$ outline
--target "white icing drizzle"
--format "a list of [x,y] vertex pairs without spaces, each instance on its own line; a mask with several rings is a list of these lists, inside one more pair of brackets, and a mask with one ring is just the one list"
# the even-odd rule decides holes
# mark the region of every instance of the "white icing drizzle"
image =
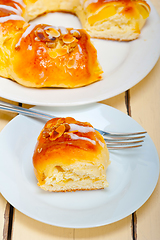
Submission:
[[18,42],[15,46],[16,48],[20,46],[22,39],[27,37],[32,31],[34,29],[36,25],[33,24],[29,26],[22,35]]
[[93,140],[89,138],[83,137],[81,137],[75,134],[69,132],[69,133],[66,134],[70,135],[71,139],[74,140],[83,140],[91,142],[93,145],[96,145],[96,142]]
[[0,19],[0,23],[2,23],[6,22],[10,20],[16,20],[14,21],[19,20],[25,21],[24,18],[18,15],[9,15],[11,16],[1,17]]
[[19,10],[18,10],[13,7],[5,5],[0,5],[1,10],[2,9],[5,9],[13,12],[19,15],[20,14]]
[[15,6],[17,10],[21,13],[22,13],[22,9],[21,8],[18,4],[14,3]]
[[90,127],[81,126],[76,124],[69,124],[70,128],[70,131],[74,131],[78,130],[80,132],[84,133],[91,132],[95,132],[94,128]]
[[18,3],[23,7],[25,7],[26,6],[23,1],[24,0],[15,0],[13,1]]

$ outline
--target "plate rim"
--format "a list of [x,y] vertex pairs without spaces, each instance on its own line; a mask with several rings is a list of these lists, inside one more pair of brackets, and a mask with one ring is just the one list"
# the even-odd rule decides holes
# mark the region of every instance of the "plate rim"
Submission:
[[[83,227],[83,223],[80,227],[80,225],[76,226],[77,225],[69,226],[65,225],[65,227],[62,223],[62,225],[54,223],[52,223],[49,221],[42,221],[42,219],[37,218],[34,216],[33,218],[32,214],[28,214],[28,212],[25,212],[25,210],[22,211],[22,209],[17,208],[17,206],[7,199],[7,201],[11,203],[16,209],[29,217],[38,221],[48,224],[60,227],[69,228],[89,228],[102,226],[110,224],[118,221],[130,215],[132,213],[130,213],[126,215],[121,218],[121,217],[113,222],[112,221],[108,223],[104,223],[104,222],[100,224],[100,222],[98,225],[98,223],[93,226],[92,225],[84,226]],[[157,183],[159,176],[159,168],[158,166],[157,175],[157,180],[156,180],[153,188],[149,195],[142,203],[141,201],[141,205],[137,207],[137,206],[134,207],[134,211],[136,211],[138,209],[149,199],[153,192],[157,184]],[[120,113],[125,115],[122,115],[128,117],[130,116],[126,115],[122,112],[112,107],[105,105],[106,104],[94,103],[96,104],[91,104],[94,105],[98,106],[102,105],[106,107],[104,108],[112,109],[112,111],[116,111],[116,113]],[[1,131],[4,132],[8,125],[13,123],[13,121],[17,121],[17,119],[19,120],[23,120],[24,117],[27,118],[29,117],[22,116],[20,115],[18,116],[17,116],[7,124],[5,128]],[[157,163],[159,166],[159,159],[157,151],[153,142],[149,135],[148,136],[148,137],[154,150],[157,157]],[[0,139],[1,141],[1,136],[4,134],[0,133]],[[139,126],[143,129],[139,124],[137,125]],[[132,119],[135,123],[136,121]],[[3,195],[3,192],[0,193]]]
[[[91,92],[97,88],[106,87],[106,83],[104,87],[104,85],[99,82],[96,82],[90,85],[81,88],[73,89],[35,89],[31,88],[29,89],[20,85],[10,80],[4,78],[0,78],[1,85],[5,85],[2,90],[0,88],[0,97],[15,101],[33,105],[50,106],[74,106],[83,105],[96,102],[105,100],[118,95],[133,87],[146,77],[149,72],[153,69],[159,58],[160,54],[160,46],[159,44],[160,32],[156,30],[160,28],[160,18],[157,12],[152,3],[149,0],[147,1],[151,7],[151,22],[154,18],[154,24],[152,23],[151,29],[155,39],[151,40],[153,45],[156,45],[156,49],[154,49],[154,54],[152,51],[152,57],[149,58],[149,66],[145,68],[144,72],[138,75],[138,77],[134,76],[134,80],[123,82],[122,86],[118,86],[118,88],[113,88],[108,91],[103,91],[99,94],[95,94],[88,98],[88,93]],[[7,88],[14,88],[15,93],[8,92]],[[61,99],[64,97],[58,97],[59,95],[63,95],[63,93],[65,93],[65,99]],[[38,97],[33,97],[39,90]],[[51,99],[52,94],[56,94],[56,97]],[[51,96],[47,99],[47,92]],[[112,73],[111,75],[111,79],[109,75],[109,78],[112,82]],[[83,93],[85,97],[80,97]],[[19,95],[22,90],[23,94]],[[126,74],[125,78],[129,77]],[[79,96],[77,98],[77,92]],[[25,91],[26,95],[24,96]],[[154,44],[153,44],[153,40],[154,40]],[[9,86],[8,83],[6,83],[9,82]]]

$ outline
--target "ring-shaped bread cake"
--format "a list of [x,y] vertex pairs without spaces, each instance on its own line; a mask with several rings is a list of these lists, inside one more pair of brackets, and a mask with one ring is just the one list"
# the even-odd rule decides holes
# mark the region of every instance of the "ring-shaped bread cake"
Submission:
[[[24,86],[40,88],[45,87],[59,87],[72,88],[84,86],[102,79],[102,69],[97,59],[97,52],[90,40],[90,37],[125,41],[129,41],[138,38],[141,29],[150,13],[150,7],[145,1],[141,0],[51,0],[0,0],[0,74],[2,77],[9,78]],[[75,29],[60,27],[56,27],[45,24],[33,25],[28,22],[42,14],[56,11],[69,12],[75,14],[80,20],[83,29]]]

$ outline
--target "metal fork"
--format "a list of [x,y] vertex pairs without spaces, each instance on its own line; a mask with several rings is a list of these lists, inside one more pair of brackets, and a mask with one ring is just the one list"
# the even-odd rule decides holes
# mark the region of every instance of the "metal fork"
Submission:
[[[141,147],[145,136],[146,131],[141,132],[127,133],[113,133],[104,131],[94,128],[96,130],[102,135],[106,142],[108,149],[113,150],[127,149]],[[55,118],[55,116],[41,112],[37,110],[32,109],[28,109],[18,106],[8,103],[1,101],[0,102],[0,110],[14,112],[31,117],[40,118],[50,119]]]

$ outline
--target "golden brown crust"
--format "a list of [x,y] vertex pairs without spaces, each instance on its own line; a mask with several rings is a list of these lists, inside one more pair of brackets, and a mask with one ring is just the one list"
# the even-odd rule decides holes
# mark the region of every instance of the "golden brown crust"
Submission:
[[[17,43],[14,52],[14,71],[20,83],[26,86],[37,87],[61,87],[72,88],[77,87],[84,86],[99,80],[102,79],[102,72],[101,68],[98,63],[97,58],[97,52],[91,43],[89,35],[83,30],[65,29],[65,34],[61,33],[61,28],[57,29],[52,27],[48,25],[41,24],[36,26],[24,39],[23,35],[25,31],[20,39],[21,41]],[[25,69],[22,67],[25,65]],[[27,54],[27,58],[25,57]]]

